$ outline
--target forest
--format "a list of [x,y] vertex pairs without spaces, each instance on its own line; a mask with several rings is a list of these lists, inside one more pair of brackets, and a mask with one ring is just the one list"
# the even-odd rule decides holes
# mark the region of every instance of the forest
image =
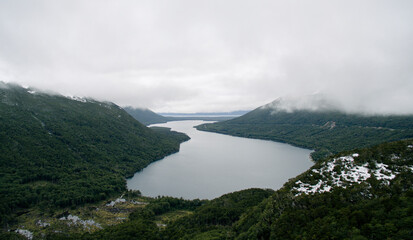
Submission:
[[[0,212],[2,228],[0,239],[26,239],[16,232],[19,227],[23,228],[22,221],[32,227],[34,239],[252,239],[413,239],[413,140],[403,140],[378,144],[378,142],[411,137],[411,125],[410,116],[381,116],[373,117],[344,115],[340,113],[312,113],[304,112],[279,114],[275,121],[273,114],[250,114],[226,122],[200,126],[199,128],[217,127],[221,131],[239,131],[238,135],[276,140],[274,136],[281,136],[279,140],[302,146],[313,147],[319,155],[313,155],[318,161],[309,170],[285,183],[283,187],[276,191],[268,189],[250,189],[226,194],[213,200],[188,200],[162,196],[155,198],[142,197],[139,192],[127,191],[125,179],[154,161],[179,150],[179,144],[189,139],[186,135],[163,128],[147,128],[115,104],[87,99],[75,99],[53,94],[38,93],[18,86],[10,85],[0,90]],[[91,220],[82,220],[73,213],[79,213],[83,217],[114,218],[103,226]],[[85,224],[92,222],[94,227],[88,227],[61,222],[70,218]],[[263,135],[270,125],[274,135]],[[38,217],[56,222],[39,222]],[[251,128],[252,124],[263,127]],[[274,134],[278,131],[286,134]],[[54,224],[62,230],[56,230]]]
[[[289,181],[280,190],[249,189],[224,195],[220,197],[209,201],[203,200],[187,200],[168,197],[159,197],[151,200],[144,208],[140,208],[130,214],[128,220],[120,224],[96,232],[67,235],[55,233],[50,235],[48,239],[210,239],[413,239],[413,231],[411,227],[413,223],[413,140],[407,140],[377,145],[371,148],[359,149],[349,152],[344,152],[318,162],[311,169]],[[321,170],[323,165],[331,163],[335,159],[355,152],[359,153],[354,163],[361,166],[371,162],[371,173],[381,164],[385,164],[390,169],[397,171],[396,176],[388,182],[373,175],[366,180],[359,183],[349,181],[346,187],[333,187],[330,191],[297,195],[292,188],[297,181],[309,181],[314,172]],[[156,221],[157,217],[179,210],[186,210],[190,213],[173,220],[164,222],[165,226],[160,226]],[[335,167],[334,172],[340,169]]]
[[190,139],[184,134],[161,129],[153,130],[147,128],[137,121],[115,104],[83,99],[74,100],[58,95],[39,93],[29,93],[27,89],[14,85],[0,89],[0,222],[3,228],[16,223],[16,217],[27,212],[28,208],[35,206],[40,208],[47,212],[52,212],[55,208],[74,207],[87,203],[98,202],[119,194],[126,190],[126,179],[149,164],[179,150],[179,143]]
[[320,111],[298,110],[292,112],[282,111],[277,111],[273,109],[264,107],[260,107],[240,117],[231,120],[207,124],[203,124],[196,127],[198,130],[214,132],[243,137],[269,140],[286,143],[305,148],[315,150],[310,156],[316,161],[340,152],[362,147],[367,147],[386,142],[399,140],[413,138],[413,115],[371,115],[351,114],[333,110],[325,111]]

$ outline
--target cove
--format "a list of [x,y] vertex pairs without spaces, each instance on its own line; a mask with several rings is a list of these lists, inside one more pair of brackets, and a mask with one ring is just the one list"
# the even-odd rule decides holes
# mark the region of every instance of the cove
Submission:
[[155,124],[150,126],[168,127],[175,131],[186,133],[192,139],[181,144],[179,152],[151,164],[127,180],[127,189],[140,190],[143,195],[152,197],[163,196],[181,197],[185,199],[212,199],[227,193],[249,188],[270,188],[276,190],[280,188],[285,182],[310,168],[314,164],[310,159],[311,150],[303,149],[286,144],[263,140],[243,138],[208,132],[199,131],[192,127],[208,122],[202,121],[177,121],[161,124]]

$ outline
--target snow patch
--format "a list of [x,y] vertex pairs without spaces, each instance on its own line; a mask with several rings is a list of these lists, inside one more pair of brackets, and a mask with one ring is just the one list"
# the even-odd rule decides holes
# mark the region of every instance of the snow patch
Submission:
[[314,185],[309,185],[311,184],[304,183],[299,180],[295,184],[300,186],[297,188],[295,188],[293,189],[297,191],[300,192],[295,195],[297,196],[303,193],[307,194],[319,192],[318,193],[329,191],[331,190],[331,186],[326,185],[322,180],[318,180],[320,181],[318,183]]
[[[346,186],[362,182],[373,176],[380,180],[385,184],[390,184],[390,180],[394,179],[399,172],[390,170],[388,164],[380,163],[376,163],[374,168],[370,170],[369,163],[361,164],[354,163],[354,157],[358,157],[359,153],[355,153],[350,156],[345,156],[333,159],[327,162],[323,163],[319,169],[313,169],[310,171],[321,175],[321,179],[315,184],[305,183],[300,180],[296,182],[294,187],[292,188],[292,192],[296,192],[296,196],[303,194],[307,194],[320,193],[329,191],[334,187],[341,187],[346,188]],[[413,167],[411,169],[413,172]]]
[[68,221],[67,224],[68,226],[77,225],[83,226],[84,229],[90,230],[92,226],[93,227],[96,227],[100,229],[102,229],[101,225],[93,220],[83,220],[77,216],[73,215],[68,215],[67,217],[63,217],[58,220],[63,220]]
[[401,158],[395,154],[392,154],[391,156],[391,160],[398,160]]
[[32,90],[28,90],[27,92],[31,94],[36,94],[36,91]]
[[112,201],[109,203],[105,205],[108,206],[112,207],[116,204],[118,203],[122,203],[126,202],[126,199],[122,198],[124,196],[121,196],[121,197],[115,200],[116,201]]
[[72,100],[73,100],[85,103],[88,101],[84,98],[70,95],[67,95],[69,96],[65,96],[68,98]]
[[382,163],[378,163],[376,164],[378,168],[378,169],[374,171],[374,173],[375,177],[379,180],[384,180],[388,185],[390,180],[394,179],[399,172],[397,172],[393,173],[392,171],[388,169],[388,165]]
[[146,205],[150,203],[137,201],[132,200],[131,202],[132,204],[141,205]]
[[15,231],[15,232],[21,235],[22,235],[28,239],[31,240],[33,239],[33,233],[27,230],[22,229],[18,229],[16,230]]
[[329,121],[327,122],[321,127],[326,128],[327,128],[331,130],[332,129],[336,127],[336,122],[332,121]]
[[36,223],[36,225],[37,225],[41,227],[46,227],[50,226],[50,223],[44,222],[42,220],[38,220]]
[[413,145],[409,145],[406,147],[410,148],[413,148]]

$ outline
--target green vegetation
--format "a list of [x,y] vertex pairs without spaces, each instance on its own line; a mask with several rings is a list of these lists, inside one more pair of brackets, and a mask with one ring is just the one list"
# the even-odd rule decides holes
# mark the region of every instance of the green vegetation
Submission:
[[298,110],[293,112],[277,111],[271,108],[261,107],[240,117],[231,120],[209,124],[205,124],[195,127],[199,130],[215,132],[220,133],[243,137],[270,140],[292,144],[301,147],[316,150],[312,154],[313,160],[319,160],[336,153],[357,148],[367,147],[386,142],[412,138],[413,136],[413,116],[368,116],[353,114],[347,114],[335,111],[328,111],[320,112],[314,111]]
[[[187,200],[168,197],[149,198],[141,196],[138,191],[126,191],[126,177],[168,154],[178,151],[180,143],[189,139],[186,135],[170,131],[166,128],[148,129],[114,104],[82,99],[73,100],[61,96],[30,92],[26,89],[16,86],[2,84],[0,90],[0,211],[2,229],[0,239],[26,239],[13,231],[18,229],[22,232],[29,230],[35,239],[280,239],[413,239],[413,140],[392,142],[361,149],[379,142],[412,137],[413,122],[411,116],[369,116],[349,115],[337,112],[312,112],[304,111],[271,113],[265,109],[258,109],[242,117],[225,122],[199,126],[200,129],[227,133],[235,135],[281,141],[316,149],[315,159],[319,159],[311,169],[289,181],[278,191],[258,189],[250,189],[227,194],[213,200]],[[322,159],[321,156],[332,154],[342,150],[350,150]]]
[[162,116],[148,109],[135,108],[129,107],[125,107],[124,110],[137,120],[142,123],[142,124],[147,125],[158,123],[165,123],[170,120],[166,117]]
[[[233,227],[237,235],[236,239],[373,239],[413,239],[412,225],[413,221],[413,145],[411,140],[384,144],[367,149],[359,150],[359,157],[355,160],[358,164],[371,163],[383,163],[388,165],[390,169],[397,169],[399,173],[388,185],[385,181],[372,177],[358,184],[354,184],[346,187],[334,187],[331,192],[294,196],[291,191],[291,186],[298,180],[305,181],[313,175],[315,171],[310,170],[287,183],[284,188],[278,191],[271,197],[262,202],[254,211],[247,214]],[[329,159],[316,164],[312,169],[320,169],[321,164],[333,161]],[[347,154],[344,153],[336,157]]]
[[[182,214],[182,209],[190,212],[206,203],[208,201],[194,200],[191,201],[182,199],[167,197],[162,197],[160,198],[152,199],[148,205],[144,208],[137,209],[137,210],[130,214],[129,219],[127,222],[92,233],[83,235],[83,239],[161,239],[160,229],[170,223],[167,219],[171,219],[176,221],[189,215],[191,213]],[[159,219],[163,219],[163,221],[159,221]],[[165,215],[169,215],[166,218]]]
[[193,214],[182,218],[168,225],[166,229],[162,233],[166,239],[214,239],[219,236],[221,238],[225,237],[231,230],[232,225],[238,221],[243,213],[250,211],[255,206],[270,196],[275,191],[271,190],[251,189],[241,191],[227,194],[215,199],[196,209]]
[[133,118],[122,109],[114,104],[82,99],[73,100],[59,95],[28,92],[30,90],[4,83],[0,89],[0,209],[1,226],[6,227],[16,223],[16,217],[26,213],[28,208],[36,206],[43,212],[53,211],[57,208],[76,207],[83,204],[96,202],[118,195],[126,190],[126,184],[125,177],[129,177],[149,164],[179,150],[179,143],[189,139],[186,135],[161,129],[153,130],[147,128]]
[[[252,189],[231,193],[210,201],[202,201],[196,200],[192,206],[191,201],[169,198],[159,198],[148,205],[133,212],[127,222],[90,234],[82,235],[84,239],[240,239],[413,239],[413,232],[411,227],[413,223],[413,140],[382,144],[372,148],[357,150],[358,156],[354,161],[358,166],[363,166],[367,163],[371,164],[370,173],[377,169],[377,165],[384,164],[398,174],[388,182],[372,176],[365,181],[346,185],[346,188],[335,186],[328,192],[296,195],[293,187],[297,181],[309,182],[314,175],[314,170],[320,172],[322,167],[338,158],[355,152],[346,152],[319,162],[311,169],[285,184],[283,188],[275,192],[270,190]],[[156,224],[156,215],[171,214],[180,209],[188,209],[193,212],[163,223],[167,226]],[[155,212],[154,209],[163,209]]]
[[231,230],[231,225],[237,221],[243,213],[251,209],[270,196],[274,191],[270,190],[250,189],[225,195],[212,201],[202,200],[189,200],[167,197],[163,197],[152,199],[146,199],[149,204],[142,208],[138,208],[129,215],[128,221],[97,231],[90,233],[57,233],[49,232],[47,236],[50,239],[86,239],[90,240],[95,239],[211,239],[210,236],[219,236]]

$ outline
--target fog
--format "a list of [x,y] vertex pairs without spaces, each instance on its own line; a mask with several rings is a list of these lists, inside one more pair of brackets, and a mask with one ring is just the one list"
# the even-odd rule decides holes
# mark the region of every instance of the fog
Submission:
[[61,1],[23,0],[2,0],[0,4],[0,80],[58,92],[65,95],[85,96],[114,102],[122,106],[146,107],[159,112],[214,112],[252,109],[270,102],[280,97],[297,99],[317,93],[322,95],[325,102],[351,112],[388,113],[413,113],[413,49],[410,45],[413,41],[413,1],[326,1],[239,1],[182,1],[153,0],[139,1],[65,0]]

